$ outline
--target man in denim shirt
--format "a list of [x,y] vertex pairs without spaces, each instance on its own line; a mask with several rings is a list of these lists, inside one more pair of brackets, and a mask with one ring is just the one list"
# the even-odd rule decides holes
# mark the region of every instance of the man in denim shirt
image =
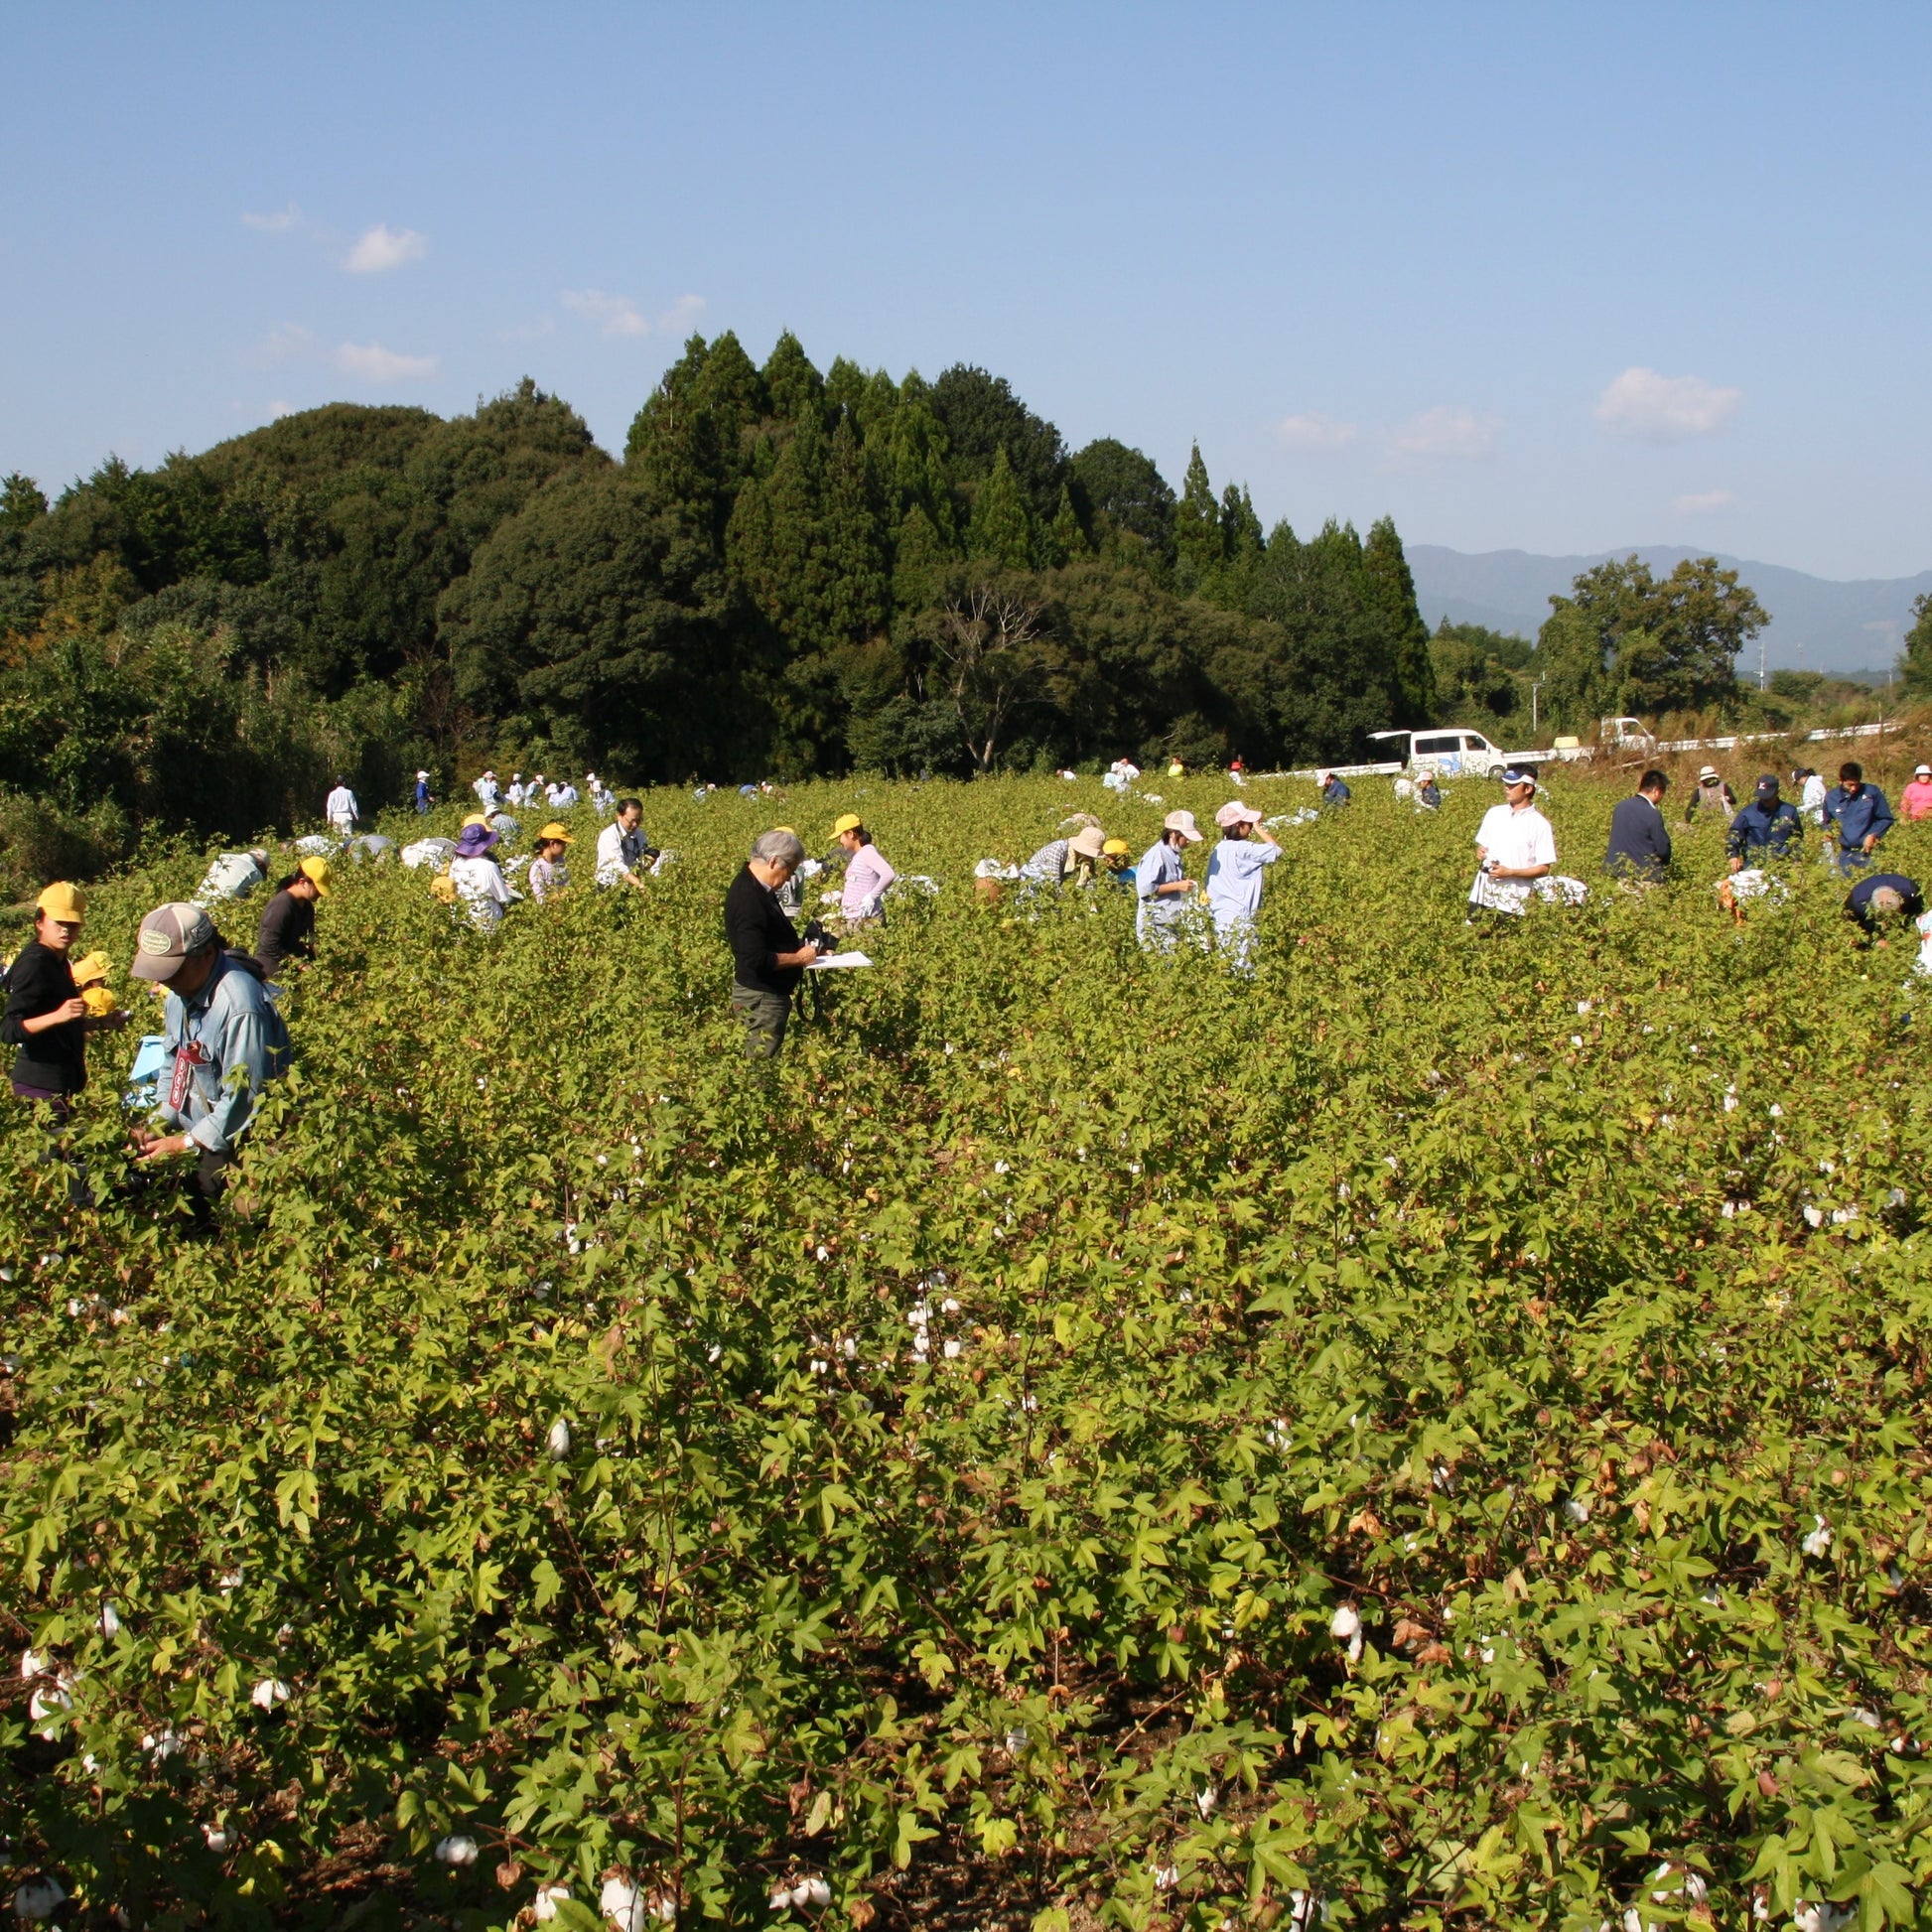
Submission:
[[1767,772],[1758,779],[1753,800],[1739,811],[1731,822],[1727,837],[1728,869],[1733,875],[1748,866],[1760,865],[1766,857],[1781,859],[1789,856],[1802,840],[1803,823],[1795,807],[1781,799],[1779,781],[1775,775]]
[[222,951],[207,912],[192,903],[168,903],[148,914],[139,929],[131,976],[167,987],[166,1044],[156,1083],[158,1121],[169,1133],[136,1127],[132,1136],[143,1166],[193,1152],[198,1158],[197,1185],[203,1212],[220,1193],[261,1090],[287,1068],[288,1031],[261,984],[236,955]]
[[1862,766],[1854,760],[1841,765],[1840,784],[1828,794],[1823,805],[1827,827],[1836,825],[1838,833],[1837,869],[1846,876],[1869,863],[1877,846],[1894,822],[1892,811],[1881,790],[1863,782]]

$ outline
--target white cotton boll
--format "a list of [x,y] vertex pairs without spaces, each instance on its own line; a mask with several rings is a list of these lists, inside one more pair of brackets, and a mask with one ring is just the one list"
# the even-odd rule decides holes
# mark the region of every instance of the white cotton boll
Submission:
[[108,1318],[112,1325],[123,1325],[130,1317],[129,1311],[124,1308],[117,1307],[109,1311]]
[[954,1298],[949,1296],[942,1301],[941,1308],[942,1312],[951,1315],[958,1314],[961,1311],[961,1304]]
[[1726,1113],[1735,1111],[1739,1103],[1734,1091],[1727,1091],[1724,1098],[1724,1108]]
[[546,1438],[546,1451],[552,1460],[565,1460],[570,1453],[572,1443],[571,1431],[566,1420],[560,1417],[551,1425]]
[[157,1765],[179,1754],[182,1749],[181,1740],[170,1726],[157,1733],[144,1734],[141,1747]]
[[1585,1044],[1582,1035],[1573,1035],[1571,1037],[1571,1042],[1574,1047],[1580,1048]]
[[1768,1109],[1769,1117],[1775,1119],[1783,1119],[1784,1111],[1780,1103],[1772,1103]]
[[48,1662],[46,1654],[29,1648],[22,1652],[20,1663],[20,1675],[23,1680],[29,1680],[46,1672]]
[[1336,1608],[1331,1617],[1330,1628],[1331,1636],[1338,1641],[1344,1641],[1357,1635],[1361,1627],[1360,1615],[1353,1605],[1345,1603]]
[[722,1344],[712,1343],[706,1352],[708,1362],[715,1365],[721,1360],[723,1351]]
[[1363,1654],[1364,1644],[1362,1634],[1358,1631],[1349,1639],[1346,1649],[1347,1658],[1351,1664],[1359,1662]]
[[828,1375],[830,1371],[830,1365],[827,1361],[817,1358],[812,1358],[809,1362],[809,1370],[813,1375],[822,1376]]
[[1803,1218],[1814,1229],[1821,1227],[1825,1218],[1822,1210],[1814,1204],[1807,1203],[1803,1209]]
[[1217,1787],[1209,1785],[1196,1795],[1194,1801],[1198,1815],[1204,1821],[1210,1817],[1216,1806],[1219,1794]]
[[1579,1016],[1587,1016],[1592,1008],[1592,1001],[1586,999],[1578,1002],[1576,1010]]
[[1026,1749],[1030,1740],[1026,1730],[1017,1727],[1009,1729],[1004,1738],[1004,1747],[1009,1755],[1017,1755]]
[[251,1703],[256,1707],[265,1711],[273,1710],[277,1705],[287,1701],[291,1694],[289,1686],[279,1679],[266,1678],[256,1683],[251,1692]]
[[859,1352],[857,1341],[852,1337],[844,1337],[840,1344],[840,1352],[847,1361],[852,1361],[857,1359]]
[[103,1604],[99,1618],[99,1624],[104,1638],[111,1641],[119,1632],[122,1627],[122,1622],[114,1604],[109,1600]]
[[69,1317],[78,1317],[81,1306],[78,1300],[69,1298],[67,1307],[67,1311]]
[[1864,1707],[1855,1707],[1848,1713],[1849,1721],[1863,1727],[1880,1728],[1880,1719],[1876,1713]]
[[790,1888],[781,1882],[772,1888],[767,1901],[769,1909],[776,1911],[784,1911],[790,1906]]
[[43,1922],[53,1917],[68,1895],[59,1880],[50,1875],[22,1882],[14,1894],[13,1907],[16,1917],[31,1922]]
[[1177,1885],[1179,1876],[1177,1867],[1170,1863],[1154,1866],[1154,1880],[1157,1890],[1172,1890]]
[[792,1901],[794,1905],[802,1904],[814,1908],[820,1908],[830,1904],[832,1896],[831,1887],[825,1878],[816,1875],[792,1890]]
[[1830,1217],[1833,1225],[1846,1225],[1859,1218],[1859,1209],[1855,1206],[1833,1209]]
[[1907,1193],[1901,1186],[1893,1186],[1888,1191],[1886,1198],[1886,1205],[1892,1207],[1901,1207],[1907,1204]]
[[30,1696],[29,1709],[30,1724],[42,1727],[42,1736],[52,1736],[62,1717],[72,1709],[71,1695],[63,1687],[57,1685],[46,1689],[38,1689]]
[[1588,1503],[1584,1497],[1573,1496],[1564,1498],[1563,1513],[1567,1520],[1576,1525],[1581,1525],[1588,1522],[1590,1512]]
[[943,1354],[945,1359],[950,1360],[958,1359],[961,1353],[961,1343],[956,1339],[948,1338],[943,1345]]
[[620,1932],[642,1932],[646,1910],[638,1888],[621,1875],[614,1875],[604,1880],[600,1894],[600,1909],[604,1917]]
[[455,1867],[467,1867],[475,1864],[479,1856],[479,1846],[475,1839],[467,1835],[456,1834],[443,1837],[435,1844],[432,1857],[439,1863]]
[[831,1258],[828,1248],[822,1244],[818,1244],[815,1250],[816,1260],[822,1264],[828,1262]]
[[207,1848],[215,1855],[223,1855],[233,1849],[235,1835],[225,1828],[211,1824],[205,1824],[203,1828]]
[[1833,1532],[1822,1516],[1815,1515],[1814,1520],[1816,1527],[1803,1538],[1802,1547],[1805,1555],[1816,1558],[1823,1558],[1829,1551],[1833,1542]]
[[532,1908],[534,1918],[539,1922],[547,1922],[555,1919],[558,1912],[558,1901],[569,1898],[570,1892],[567,1886],[560,1884],[538,1886],[534,1897]]

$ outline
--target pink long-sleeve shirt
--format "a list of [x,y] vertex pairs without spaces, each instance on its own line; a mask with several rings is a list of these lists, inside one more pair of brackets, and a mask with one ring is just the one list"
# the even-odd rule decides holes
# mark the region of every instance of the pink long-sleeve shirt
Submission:
[[850,920],[865,916],[871,902],[879,898],[897,878],[896,872],[873,845],[867,844],[851,856],[845,874],[841,904],[843,915]]

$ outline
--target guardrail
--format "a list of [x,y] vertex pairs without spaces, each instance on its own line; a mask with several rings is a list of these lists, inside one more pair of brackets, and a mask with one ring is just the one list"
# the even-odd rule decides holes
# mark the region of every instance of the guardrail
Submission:
[[[1624,754],[1633,762],[1657,754],[1700,751],[1725,751],[1758,744],[1790,745],[1872,738],[1907,729],[1905,723],[1889,720],[1851,727],[1818,729],[1796,738],[1787,733],[1730,734],[1705,739],[1658,741],[1647,747],[1624,745],[1528,750],[1502,755],[1507,764],[1542,765],[1557,761],[1572,762]],[[1248,780],[1293,778],[1313,780],[1321,770],[1345,778],[1400,775],[1410,768],[1400,760],[1329,766],[1247,773]],[[1442,760],[1432,759],[1431,763],[1441,766]],[[1449,776],[1472,774],[1448,772]]]

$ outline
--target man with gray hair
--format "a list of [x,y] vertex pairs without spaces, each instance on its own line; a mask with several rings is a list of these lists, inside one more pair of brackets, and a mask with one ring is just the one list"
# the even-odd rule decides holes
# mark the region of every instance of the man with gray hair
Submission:
[[725,925],[734,960],[733,1009],[747,1025],[747,1054],[756,1059],[771,1059],[780,1052],[793,995],[805,969],[820,956],[820,944],[800,937],[778,902],[777,893],[804,859],[803,844],[794,832],[780,829],[762,833],[753,842],[750,859],[733,882],[725,900]]

